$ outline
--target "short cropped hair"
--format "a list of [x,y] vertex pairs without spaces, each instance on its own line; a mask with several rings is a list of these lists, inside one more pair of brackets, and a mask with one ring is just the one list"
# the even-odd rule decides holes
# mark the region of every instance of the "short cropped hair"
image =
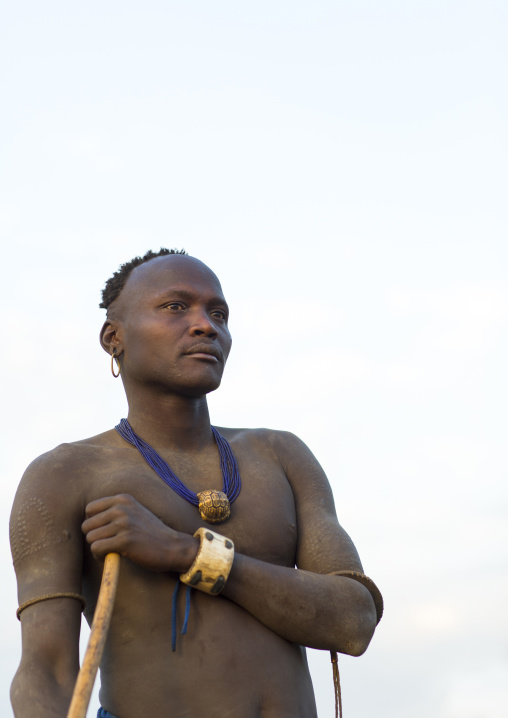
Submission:
[[155,258],[162,256],[174,254],[187,255],[186,250],[169,249],[161,247],[159,252],[147,251],[143,257],[137,256],[120,266],[118,270],[108,279],[102,292],[102,301],[99,306],[104,309],[108,310],[111,304],[117,299],[125,285],[130,274],[134,268]]

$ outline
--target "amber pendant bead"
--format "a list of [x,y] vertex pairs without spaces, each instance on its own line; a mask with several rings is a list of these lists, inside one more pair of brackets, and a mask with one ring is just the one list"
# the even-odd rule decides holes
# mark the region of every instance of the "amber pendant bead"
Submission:
[[198,506],[201,518],[208,523],[214,524],[224,522],[230,517],[231,511],[229,499],[223,491],[213,490],[207,490],[197,493],[199,501]]

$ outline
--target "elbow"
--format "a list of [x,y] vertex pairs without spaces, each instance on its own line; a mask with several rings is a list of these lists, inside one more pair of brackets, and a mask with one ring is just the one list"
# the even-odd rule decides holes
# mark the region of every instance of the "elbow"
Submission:
[[10,698],[15,718],[33,715],[34,705],[53,705],[55,715],[66,715],[72,695],[77,674],[73,666],[67,671],[64,677],[36,663],[22,660],[12,682],[10,692]]
[[355,657],[358,657],[365,653],[373,637],[377,624],[377,615],[374,603],[369,593],[365,590],[362,600],[358,601],[347,617],[342,616],[341,628],[338,632],[337,637],[336,646],[333,650]]
[[354,657],[358,657],[364,654],[368,647],[375,631],[375,621],[372,625],[370,622],[368,624],[355,627],[355,628],[348,632],[341,644],[337,649],[340,652]]
[[14,714],[16,717],[18,714],[18,707],[23,691],[23,687],[20,685],[19,670],[15,675],[10,688],[10,699]]
[[354,637],[356,638],[348,643],[348,650],[344,652],[353,657],[358,657],[364,654],[368,647],[372,638],[374,633],[374,628],[370,633]]
[[372,597],[368,594],[366,604],[361,606],[357,614],[354,627],[354,631],[351,642],[351,652],[348,654],[355,657],[361,656],[367,649],[373,637],[377,624],[377,615],[375,606]]
[[15,718],[27,714],[26,710],[28,699],[31,694],[29,681],[23,668],[23,666],[20,666],[12,681],[10,689],[10,699]]

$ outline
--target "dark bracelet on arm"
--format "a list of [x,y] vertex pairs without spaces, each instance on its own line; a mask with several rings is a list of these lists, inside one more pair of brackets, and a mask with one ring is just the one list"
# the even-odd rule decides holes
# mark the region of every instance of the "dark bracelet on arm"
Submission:
[[345,570],[333,572],[327,575],[343,576],[355,580],[363,585],[370,593],[373,599],[375,605],[377,617],[376,625],[379,623],[383,614],[384,607],[382,595],[374,582],[367,576],[360,572],[352,570]]
[[65,592],[60,593],[56,593],[48,594],[28,600],[19,606],[16,612],[16,615],[19,621],[20,619],[20,615],[23,610],[30,606],[43,601],[56,598],[69,598],[79,600],[82,604],[82,610],[84,610],[86,606],[86,601],[84,597],[79,594],[75,593]]
[[[384,608],[382,595],[374,582],[364,574],[360,572],[352,570],[343,570],[330,573],[326,575],[347,577],[357,581],[367,588],[371,595],[375,605],[377,617],[376,626],[382,618]],[[338,662],[338,656],[336,651],[330,651],[333,672],[333,676],[335,699],[335,718],[342,718],[342,705],[340,681]]]

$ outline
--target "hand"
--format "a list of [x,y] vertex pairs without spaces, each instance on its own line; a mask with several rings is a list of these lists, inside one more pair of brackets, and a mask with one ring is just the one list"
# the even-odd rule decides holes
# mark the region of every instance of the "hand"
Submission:
[[149,570],[157,572],[170,571],[182,572],[187,571],[194,559],[199,546],[199,541],[190,535],[174,531],[127,493],[95,500],[88,504],[85,511],[86,518],[82,525],[82,529],[90,546],[93,556],[98,560],[102,560],[107,553],[114,552],[126,557],[135,563]]

